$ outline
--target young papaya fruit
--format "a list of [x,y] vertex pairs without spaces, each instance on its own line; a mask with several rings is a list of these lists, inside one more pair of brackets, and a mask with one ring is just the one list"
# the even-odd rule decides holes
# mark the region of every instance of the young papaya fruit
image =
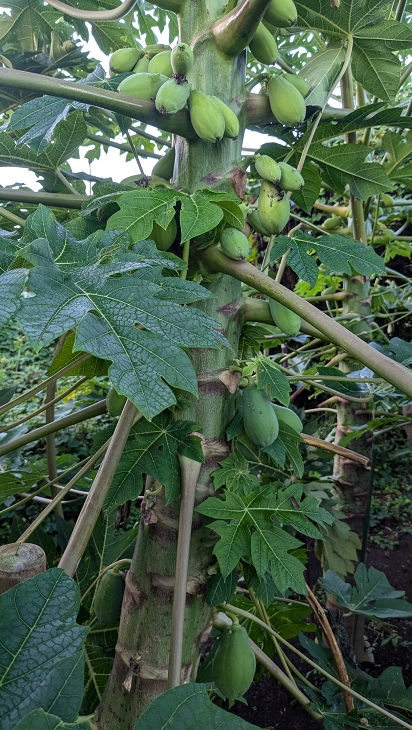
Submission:
[[267,28],[266,28],[261,21],[249,45],[249,50],[258,62],[265,65],[271,65],[275,63],[278,57],[278,49],[277,44],[273,36]]
[[240,128],[239,121],[235,113],[221,100],[215,96],[210,96],[210,98],[220,111],[224,117],[225,125],[224,137],[232,139],[237,139],[239,132]]
[[234,624],[224,630],[213,660],[213,678],[218,688],[229,700],[231,706],[236,699],[240,699],[250,686],[253,680],[256,669],[256,661],[254,653],[250,645],[246,629],[238,624]]
[[148,73],[158,73],[170,78],[173,76],[173,70],[171,64],[171,51],[167,50],[168,51],[163,51],[157,54],[150,60],[148,68]]
[[145,47],[142,52],[144,54],[150,59],[159,53],[165,51],[171,51],[171,45],[165,44],[155,43],[157,44],[151,44]]
[[309,92],[310,88],[308,83],[303,77],[296,74],[291,74],[284,72],[283,77],[293,86],[300,92],[303,97],[306,97]]
[[289,220],[290,214],[290,205],[287,196],[274,185],[266,180],[262,180],[261,188],[258,200],[258,206],[257,206],[259,217],[264,228],[272,235],[279,235]]
[[122,412],[122,411],[127,399],[126,396],[120,394],[114,389],[116,388],[111,387],[108,392],[106,399],[106,403],[108,414],[114,417],[119,416]]
[[172,218],[166,229],[163,229],[158,223],[154,222],[152,231],[149,237],[151,239],[156,243],[156,247],[161,251],[165,251],[169,249],[175,241],[177,234],[177,224],[175,218]]
[[166,76],[159,74],[152,74],[144,72],[146,73],[135,73],[123,80],[118,87],[118,92],[140,99],[151,100],[155,99],[158,92],[162,85],[168,80]]
[[233,228],[225,228],[220,235],[220,242],[222,250],[229,258],[236,260],[242,260],[248,256],[250,252],[248,239],[240,230]]
[[381,194],[380,201],[382,206],[385,207],[391,207],[394,205],[394,201],[392,197],[390,195],[386,194]]
[[202,92],[193,89],[190,94],[188,102],[191,122],[196,134],[205,142],[215,143],[221,140],[225,133],[225,120],[221,112],[211,98]]
[[135,66],[133,68],[133,73],[143,73],[148,72],[148,68],[150,63],[150,59],[148,55],[143,55],[137,62]]
[[292,428],[299,433],[301,433],[303,429],[303,425],[301,420],[297,414],[289,408],[281,406],[276,404],[272,404],[272,406],[275,411],[278,421],[284,423],[288,425]]
[[93,605],[98,624],[108,625],[117,623],[120,617],[125,585],[122,573],[114,571],[116,569],[109,569],[100,579],[95,593]]
[[194,61],[194,56],[193,51],[189,45],[185,43],[180,43],[171,51],[171,64],[174,74],[178,76],[186,77],[192,68]]
[[253,443],[262,448],[264,448],[272,444],[278,436],[279,428],[278,421],[270,400],[264,389],[259,389],[253,384],[246,387],[243,391],[243,421],[245,433]]
[[280,161],[279,166],[281,174],[279,185],[285,191],[294,191],[301,190],[304,186],[305,182],[300,172],[295,168],[287,163],[281,162]]
[[330,217],[325,219],[323,222],[322,226],[327,230],[335,230],[340,227],[342,220],[339,216],[335,216],[333,215]]
[[285,334],[291,336],[297,335],[300,330],[301,322],[300,317],[296,314],[280,303],[270,298],[269,300],[269,304],[271,315],[277,327]]
[[281,75],[274,75],[269,81],[267,87],[270,105],[272,112],[275,117],[281,124],[292,127],[302,123],[304,121],[306,113],[306,107],[304,99],[301,93]]
[[274,159],[267,155],[263,155],[257,154],[255,160],[255,167],[258,174],[261,178],[270,182],[274,183],[278,183],[281,177],[281,172],[280,168],[278,164]]
[[170,180],[173,176],[175,157],[175,147],[171,147],[161,158],[161,159],[157,161],[152,170],[152,175],[163,178],[166,180]]
[[190,94],[190,87],[187,81],[179,81],[175,78],[169,78],[158,90],[155,101],[157,111],[162,114],[174,114],[183,109],[187,102]]
[[252,210],[248,212],[247,219],[252,228],[257,232],[263,236],[269,236],[271,235],[263,225],[260,219],[259,214],[257,210]]
[[297,10],[293,0],[271,0],[268,8],[265,14],[265,20],[276,28],[286,28],[295,25],[297,21]]
[[140,50],[136,48],[123,48],[116,51],[110,56],[109,63],[110,71],[114,74],[119,74],[131,71],[139,60],[142,54]]

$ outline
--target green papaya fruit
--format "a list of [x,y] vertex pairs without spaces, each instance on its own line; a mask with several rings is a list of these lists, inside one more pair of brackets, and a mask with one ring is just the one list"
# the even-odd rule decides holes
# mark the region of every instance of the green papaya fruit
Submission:
[[120,617],[125,585],[122,573],[111,569],[106,572],[100,579],[95,593],[93,605],[98,624],[108,625],[117,623]]
[[290,216],[290,205],[287,196],[275,186],[266,180],[262,180],[261,188],[257,206],[259,217],[264,228],[272,235],[276,235],[282,232],[288,221]]
[[169,78],[173,77],[173,71],[170,60],[171,58],[171,51],[162,51],[154,56],[149,62],[148,71],[150,73],[157,73],[162,74]]
[[189,73],[193,66],[194,60],[194,55],[190,46],[185,43],[180,43],[171,51],[171,63],[174,75],[186,77],[188,73]]
[[274,183],[278,183],[281,177],[281,173],[280,168],[278,164],[274,159],[267,155],[263,155],[257,154],[255,160],[255,167],[258,174],[261,178],[270,182]]
[[111,73],[118,74],[125,73],[131,71],[139,60],[141,56],[141,51],[136,48],[122,48],[124,49],[119,49],[112,54],[109,59],[109,65]]
[[166,229],[163,229],[158,223],[154,222],[152,231],[149,237],[151,239],[156,243],[157,250],[165,251],[169,249],[175,241],[177,234],[177,224],[175,218],[172,218]]
[[263,25],[268,29],[272,36],[275,36],[278,31],[278,28],[277,28],[273,25],[267,21],[266,17],[265,16],[262,20]]
[[108,392],[106,399],[106,403],[108,414],[114,417],[119,416],[122,412],[122,411],[127,399],[127,397],[118,393],[115,388],[111,387]]
[[238,119],[235,113],[221,100],[215,96],[210,96],[210,98],[222,114],[225,122],[225,126],[224,137],[232,139],[237,139],[239,133],[240,127]]
[[170,180],[173,176],[175,157],[175,147],[171,147],[161,158],[161,159],[157,161],[152,170],[152,175],[154,175],[165,179],[166,180]]
[[267,87],[270,106],[273,114],[280,123],[287,126],[294,126],[300,124],[304,121],[306,113],[306,107],[304,99],[301,93],[284,78],[280,75],[275,75],[269,81]]
[[249,45],[250,52],[259,63],[266,65],[271,65],[275,63],[278,57],[278,51],[277,44],[273,36],[267,28],[260,22],[254,36]]
[[172,50],[170,45],[157,43],[159,44],[152,44],[147,46],[143,49],[142,53],[149,57],[149,59],[153,58],[157,54],[164,51],[170,51]]
[[372,217],[375,217],[377,212],[378,217],[379,217],[383,216],[384,212],[382,208],[380,207],[377,208],[375,205],[371,205],[369,211]]
[[252,683],[256,669],[256,661],[254,653],[251,647],[246,629],[238,624],[234,624],[223,631],[213,662],[213,678],[218,688],[229,700],[231,705],[237,699],[241,698]]
[[296,336],[300,330],[301,322],[300,317],[285,306],[278,302],[270,298],[269,299],[269,304],[271,315],[277,327],[285,334],[289,336]]
[[301,433],[303,429],[303,425],[301,420],[297,414],[292,410],[286,407],[281,406],[276,404],[272,404],[273,409],[274,408],[278,421],[282,422],[288,425],[299,433]]
[[155,103],[157,111],[162,114],[174,114],[183,109],[189,99],[190,91],[190,86],[186,80],[180,81],[175,78],[169,78],[160,88],[156,96]]
[[242,260],[248,256],[250,252],[249,243],[247,237],[240,230],[233,228],[225,228],[220,235],[220,243],[222,250],[225,254],[225,255],[234,260]]
[[296,24],[297,20],[297,10],[293,0],[271,0],[270,4],[264,16],[266,21],[276,28],[285,28]]
[[118,88],[118,92],[140,99],[151,100],[155,99],[158,92],[162,85],[167,81],[167,77],[159,74],[151,74],[146,72],[133,74],[122,81]]
[[279,166],[281,174],[279,186],[285,191],[294,191],[301,190],[304,186],[305,182],[300,172],[295,168],[287,163],[281,162],[280,161]]
[[300,92],[303,97],[306,97],[309,92],[310,88],[308,83],[303,77],[296,74],[291,74],[284,72],[283,76],[284,76],[287,81],[291,84]]
[[323,222],[322,226],[327,230],[335,230],[340,227],[342,219],[338,216],[331,215],[333,216],[330,217],[325,219]]
[[243,417],[244,431],[253,443],[262,448],[267,447],[273,443],[278,435],[279,428],[278,421],[270,400],[264,389],[259,389],[254,384],[246,387],[243,391]]
[[373,237],[372,242],[373,245],[386,245],[390,243],[395,240],[395,232],[391,229],[383,229],[377,234]]
[[265,228],[262,224],[257,210],[252,210],[248,212],[247,219],[252,228],[257,232],[263,236],[269,236],[271,235]]
[[386,194],[381,194],[380,199],[381,205],[384,207],[391,207],[394,205],[394,201],[392,197],[390,195]]
[[194,90],[190,94],[188,102],[191,122],[196,134],[205,142],[215,143],[219,141],[223,138],[225,131],[225,120],[221,112],[210,97],[200,91]]
[[133,73],[144,73],[148,71],[149,63],[150,65],[150,60],[149,56],[145,55],[143,55],[138,61],[134,67],[133,68]]

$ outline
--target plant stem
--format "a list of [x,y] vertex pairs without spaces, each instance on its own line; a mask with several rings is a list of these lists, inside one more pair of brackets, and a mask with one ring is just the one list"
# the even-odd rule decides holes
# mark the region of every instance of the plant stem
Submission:
[[180,279],[185,280],[186,280],[188,271],[188,267],[190,252],[190,239],[186,241],[183,243],[182,260],[187,264],[186,268],[182,269],[179,274]]
[[86,375],[80,379],[76,383],[53,399],[45,403],[40,407],[36,410],[29,413],[18,420],[4,426],[1,426],[1,430],[3,433],[8,431],[35,417],[51,406],[62,400],[79,387],[88,379]]
[[[87,134],[87,139],[97,142],[105,146],[113,147],[114,148],[131,153],[132,151],[131,147],[126,144],[117,142],[101,135],[97,135],[90,133]],[[139,155],[142,157],[160,159],[161,155],[155,153],[150,151],[143,150],[139,150]]]
[[129,131],[127,131],[126,134],[130,147],[132,153],[138,166],[141,175],[144,175],[144,171],[138,154],[135,146],[132,139]]
[[81,602],[82,604],[89,593],[97,583],[103,575],[111,569],[116,566],[125,565],[130,565],[132,561],[129,559],[122,559],[117,561],[116,561],[107,566],[100,572],[96,578],[87,589],[81,597]]
[[[278,642],[275,636],[271,634],[271,638],[279,658],[283,666],[285,672],[291,682],[296,685],[295,681],[291,674],[290,669],[285,659],[285,655]],[[261,617],[267,624],[271,626],[271,623],[265,608],[263,602],[259,600],[253,590],[254,589],[249,588],[249,592],[252,600],[257,610]]]
[[123,17],[133,9],[137,1],[138,0],[125,0],[116,8],[103,11],[89,11],[79,9],[58,0],[48,0],[48,4],[54,8],[71,17],[86,21],[113,21]]
[[106,453],[101,465],[91,487],[87,498],[83,506],[72,533],[68,544],[59,563],[59,567],[66,571],[69,576],[73,576],[90,538],[102,508],[122,454],[132,425],[142,417],[133,403],[127,401],[120,416]]
[[13,223],[21,226],[24,227],[25,223],[25,219],[22,218],[12,213],[2,206],[0,206],[0,216],[12,222]]
[[74,187],[65,177],[63,173],[60,169],[57,168],[53,171],[56,176],[69,191],[73,194],[77,196],[81,195],[80,194]]
[[244,0],[239,5],[219,19],[211,26],[211,33],[217,47],[220,51],[230,57],[238,56],[249,44],[252,39],[261,20],[270,3],[270,0]]
[[337,454],[350,460],[358,463],[364,467],[367,467],[369,463],[368,457],[336,444],[325,441],[317,437],[302,433],[301,436],[306,445],[315,447],[331,453]]
[[[131,126],[130,129],[138,135],[151,141],[155,142],[156,144],[168,147],[172,147],[172,143],[168,140],[166,140],[161,137],[154,136],[146,131],[138,127]],[[153,154],[155,153],[150,153]]]
[[26,190],[13,190],[0,187],[0,200],[11,202],[18,202],[37,205],[41,203],[47,206],[60,207],[65,208],[80,209],[84,203],[90,200],[91,196],[77,196],[53,193],[28,191]]

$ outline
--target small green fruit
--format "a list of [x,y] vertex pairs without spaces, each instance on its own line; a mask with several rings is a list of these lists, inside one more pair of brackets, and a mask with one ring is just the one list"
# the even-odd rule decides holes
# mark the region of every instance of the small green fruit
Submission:
[[190,94],[190,87],[187,81],[180,82],[175,78],[170,78],[161,86],[156,96],[155,103],[157,111],[162,114],[174,114],[183,109],[187,102]]
[[273,36],[267,28],[260,22],[254,36],[249,45],[249,48],[252,54],[259,63],[266,65],[271,65],[275,63],[279,55],[276,42]]
[[257,154],[255,160],[255,167],[258,174],[261,178],[270,182],[274,183],[278,183],[281,177],[281,172],[280,168],[278,164],[274,159],[267,155],[261,155]]
[[152,170],[152,175],[163,178],[166,180],[170,180],[173,176],[175,157],[175,147],[171,147],[161,158],[161,159],[157,161]]
[[270,400],[267,395],[264,389],[259,389],[254,384],[244,388],[242,397],[243,403],[243,423],[245,432],[252,442],[261,448],[266,448],[274,442],[278,435],[279,429],[278,420]]
[[284,162],[280,162],[279,166],[281,174],[279,186],[285,191],[296,191],[300,190],[304,187],[305,181],[301,174],[298,170],[292,166]]
[[283,75],[287,81],[299,91],[303,97],[306,97],[309,92],[310,88],[308,82],[301,76],[294,74],[284,73]]
[[235,624],[223,631],[213,662],[213,678],[218,688],[229,700],[230,705],[245,693],[252,683],[256,669],[256,661],[254,653],[250,645],[246,628]]
[[112,569],[107,571],[101,578],[97,587],[94,598],[93,606],[98,624],[106,625],[118,623],[120,617],[125,585],[123,578],[122,573],[116,572]]
[[136,48],[124,48],[116,51],[110,56],[109,63],[110,71],[115,74],[125,73],[131,71],[139,60],[141,56],[141,51]]
[[288,408],[272,403],[272,407],[274,408],[278,421],[284,423],[292,428],[299,433],[301,433],[303,429],[303,425],[301,420],[295,412]]
[[269,304],[271,315],[277,327],[285,334],[289,336],[296,336],[300,330],[301,320],[299,316],[280,303],[270,298],[269,300]]
[[154,222],[152,231],[149,237],[150,239],[154,240],[157,248],[161,251],[165,251],[169,249],[173,244],[176,238],[177,234],[177,224],[175,218],[172,218],[166,229],[163,229],[158,223]]
[[152,58],[159,53],[165,51],[170,51],[172,50],[170,45],[164,44],[152,44],[145,47],[142,52],[150,59]]
[[264,236],[269,236],[271,235],[264,227],[261,222],[260,217],[257,210],[253,210],[248,212],[247,219],[252,228],[258,233]]
[[333,216],[333,215],[330,217],[325,219],[325,220],[322,225],[327,230],[335,230],[340,227],[342,220],[339,216]]
[[381,194],[380,201],[382,206],[385,207],[391,207],[394,205],[394,201],[392,197],[390,195],[386,194]]
[[272,112],[275,117],[281,124],[292,127],[300,124],[304,121],[306,113],[306,106],[302,94],[281,75],[275,75],[270,79],[267,86],[270,105]]
[[194,55],[192,50],[188,44],[184,43],[180,43],[171,51],[171,63],[174,74],[185,77],[189,73],[193,66],[194,60]]
[[222,250],[225,254],[225,255],[234,260],[242,260],[248,256],[250,252],[248,239],[242,232],[234,228],[225,228],[220,235],[220,242]]
[[263,180],[258,200],[258,211],[259,217],[264,228],[272,235],[277,235],[282,232],[288,221],[290,216],[290,205],[287,196],[270,182]]
[[153,73],[158,73],[164,75],[170,79],[173,75],[173,70],[171,64],[171,51],[162,51],[154,56],[150,61],[148,68],[148,72]]
[[225,133],[225,120],[221,112],[210,97],[199,91],[193,90],[190,94],[188,103],[189,107],[191,123],[197,135],[205,142],[215,143],[221,140]]
[[118,92],[140,99],[149,100],[155,99],[158,92],[162,85],[167,81],[167,77],[159,74],[141,73],[137,73],[128,77],[122,81],[118,88]]
[[239,133],[240,127],[238,119],[235,113],[222,101],[218,97],[214,96],[210,96],[210,98],[220,111],[224,118],[225,124],[225,128],[224,137],[232,139],[237,139]]
[[150,59],[147,55],[143,55],[138,61],[134,67],[133,68],[133,73],[143,73],[148,72],[149,62],[150,64]]
[[271,0],[270,4],[265,14],[265,20],[276,28],[285,28],[296,24],[297,20],[297,10],[293,0]]

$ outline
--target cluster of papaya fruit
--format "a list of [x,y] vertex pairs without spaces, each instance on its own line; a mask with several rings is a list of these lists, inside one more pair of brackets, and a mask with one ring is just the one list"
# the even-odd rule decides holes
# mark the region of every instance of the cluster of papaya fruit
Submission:
[[257,206],[257,210],[253,210],[248,213],[248,221],[252,228],[263,236],[278,235],[285,228],[290,216],[290,206],[288,196],[284,193],[301,190],[304,185],[304,180],[299,171],[287,163],[283,162],[277,162],[269,156],[257,154],[254,160],[256,172],[262,181]]
[[195,54],[187,43],[180,43],[173,48],[158,43],[143,49],[133,48],[118,49],[110,58],[110,68],[112,73],[128,73],[132,74],[119,84],[118,91],[134,98],[154,101],[157,111],[161,114],[175,114],[188,105],[191,122],[196,134],[205,142],[216,143],[224,137],[236,140],[239,134],[239,122],[235,113],[221,100],[215,96],[209,96],[200,91],[192,89],[187,79],[187,75],[193,66]]
[[303,429],[303,425],[298,415],[290,409],[271,402],[265,390],[261,388],[259,389],[256,384],[252,383],[243,389],[243,420],[244,430],[246,434],[253,443],[261,448],[266,448],[275,442],[279,434],[279,421],[294,429],[297,433],[301,433]]

